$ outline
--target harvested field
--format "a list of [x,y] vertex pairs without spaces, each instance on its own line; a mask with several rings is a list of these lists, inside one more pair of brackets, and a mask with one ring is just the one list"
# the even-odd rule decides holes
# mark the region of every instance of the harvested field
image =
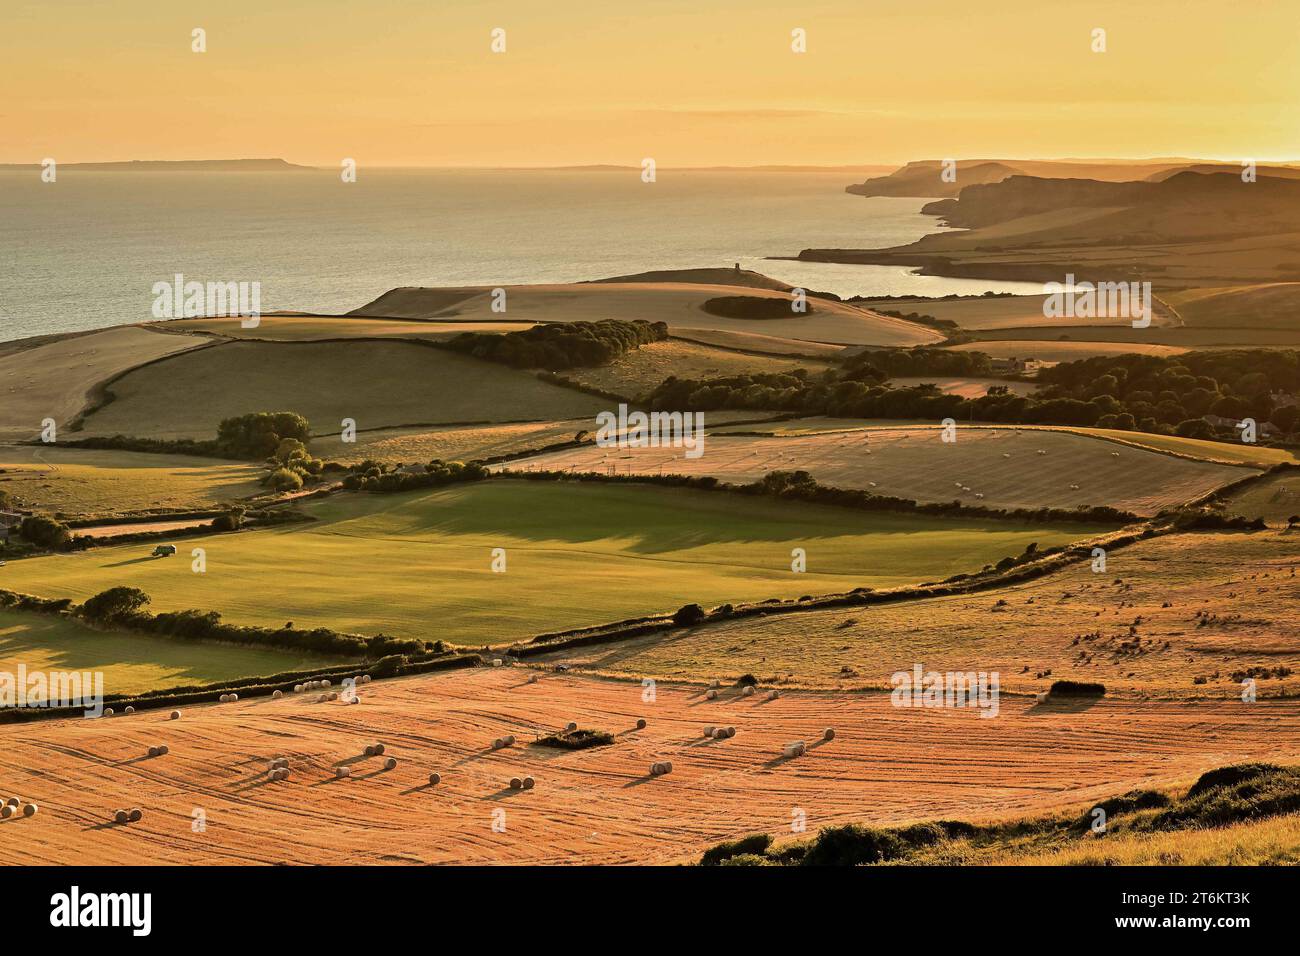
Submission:
[[1093,357],[1106,355],[1137,354],[1167,356],[1185,353],[1188,349],[1183,347],[1167,345],[1111,342],[1089,342],[1014,340],[1008,341],[988,340],[949,346],[953,351],[979,351],[998,359],[1018,358],[1053,363],[1078,361]]
[[[318,434],[337,432],[343,418],[355,419],[358,429],[400,425],[563,419],[594,413],[609,403],[591,396],[539,381],[534,375],[413,343],[361,341],[317,343],[230,342],[133,371],[112,384],[115,400],[86,419],[87,434],[212,438],[221,419],[256,411],[295,411],[307,417]],[[184,382],[184,402],[174,399],[179,382]]]
[[815,373],[830,367],[832,363],[806,359],[793,359],[753,355],[677,340],[671,340],[645,345],[618,358],[606,366],[566,370],[563,374],[565,378],[633,400],[646,396],[670,376],[685,379],[702,379],[755,374],[774,374],[802,368]]
[[261,493],[264,470],[257,465],[186,456],[47,446],[0,446],[0,489],[21,501],[28,508],[69,515],[106,515],[139,511],[205,508]]
[[[0,841],[0,863],[169,864],[669,863],[694,859],[709,844],[760,830],[788,832],[792,806],[805,810],[809,829],[851,822],[878,824],[937,818],[981,819],[1044,812],[1136,788],[1174,784],[1224,763],[1266,758],[1281,761],[1300,752],[1300,716],[1291,705],[1104,701],[1079,711],[1044,708],[1024,699],[1004,699],[998,719],[980,719],[973,710],[893,709],[887,695],[789,692],[772,701],[728,693],[706,704],[696,688],[660,685],[654,705],[642,703],[640,685],[549,675],[530,685],[518,669],[488,669],[373,683],[365,689],[360,707],[296,697],[187,708],[184,721],[167,722],[165,709],[105,720],[42,722],[3,728],[0,782],[43,807],[34,820],[4,823],[22,838]],[[574,751],[528,746],[534,735],[572,720],[617,731],[615,745]],[[813,744],[802,758],[780,759],[781,746],[793,739],[817,740],[828,724],[841,729],[833,741]],[[380,757],[360,757],[361,743],[382,738],[398,765],[385,771]],[[725,718],[739,733],[727,741],[702,740],[701,726]],[[120,806],[140,806],[144,817],[130,826],[106,824]],[[287,756],[292,777],[270,784],[267,760]],[[170,746],[165,761],[139,760],[139,754],[159,740]],[[487,744],[506,732],[519,735],[519,746],[493,752]],[[660,759],[672,761],[672,774],[651,778],[646,769]],[[527,774],[537,781],[532,790],[510,790],[509,779]],[[195,806],[207,813],[206,833],[190,830]],[[632,729],[648,708],[649,727]],[[442,775],[437,787],[427,784],[430,771]]]
[[890,384],[897,388],[913,387],[925,384],[934,384],[944,393],[959,395],[966,398],[977,398],[986,394],[991,387],[1003,387],[1013,394],[1020,395],[1030,395],[1037,390],[1038,386],[1031,382],[1013,381],[995,378],[963,377],[924,376],[920,377],[899,377],[890,379]]
[[1225,502],[1226,513],[1240,515],[1251,519],[1262,518],[1272,526],[1286,526],[1290,518],[1300,514],[1300,472],[1290,472],[1270,476],[1230,495]]
[[165,335],[138,326],[122,326],[88,334],[61,337],[30,348],[14,349],[0,355],[0,440],[34,440],[40,437],[43,419],[52,418],[60,427],[73,420],[87,404],[95,387],[116,374],[147,362],[206,344],[203,338]]
[[[333,627],[351,633],[385,634],[477,646],[528,638],[541,633],[675,610],[690,602],[709,605],[934,581],[1021,553],[1032,540],[1045,548],[1090,536],[1099,529],[1073,523],[1045,524],[859,512],[714,492],[636,486],[496,480],[433,491],[385,495],[346,494],[302,506],[318,521],[230,535],[169,539],[184,556],[197,544],[207,551],[207,573],[193,574],[187,559],[153,559],[149,542],[13,561],[0,570],[0,587],[46,596],[83,599],[117,584],[139,587],[152,597],[154,610],[215,609],[231,623]],[[807,573],[791,572],[792,548],[807,549]],[[491,571],[494,548],[505,549],[508,569],[502,574]]]
[[[0,672],[16,675],[19,664],[25,665],[29,673],[52,671],[103,672],[104,694],[134,694],[162,688],[207,683],[248,676],[277,673],[338,663],[339,659],[321,655],[256,647],[174,640],[143,634],[101,631],[65,617],[0,609]],[[0,587],[9,587],[4,582],[4,569],[0,569]],[[8,731],[0,726],[0,739]]]
[[1232,674],[1252,668],[1291,668],[1290,676],[1257,678],[1258,696],[1300,695],[1300,535],[1266,531],[1254,534],[1182,534],[1149,540],[1109,553],[1105,571],[1097,574],[1086,561],[1027,583],[973,594],[862,607],[748,618],[562,654],[570,664],[604,673],[686,680],[702,674],[754,673],[762,678],[781,676],[793,685],[840,689],[889,688],[891,675],[921,662],[927,670],[1000,672],[1002,690],[1027,693],[1045,692],[1054,680],[1101,681],[1111,693],[1230,699],[1240,696],[1241,684]]
[[1063,431],[992,426],[961,427],[956,442],[942,443],[937,425],[863,429],[848,432],[766,437],[731,435],[707,436],[702,456],[692,460],[675,448],[598,448],[595,444],[514,461],[499,467],[511,470],[568,470],[618,473],[711,475],[733,483],[749,483],[772,471],[805,469],[822,484],[929,502],[961,502],[995,508],[1069,508],[1108,505],[1145,516],[1191,499],[1252,473],[1244,468],[1182,459]]
[[280,341],[315,341],[343,338],[397,338],[435,341],[448,339],[468,331],[484,333],[518,331],[531,327],[531,323],[505,322],[485,322],[468,324],[455,322],[407,321],[394,319],[276,313],[263,315],[259,326],[249,329],[242,328],[240,318],[217,317],[174,320],[164,323],[163,327],[170,331],[206,332],[234,339]]
[[797,357],[811,357],[831,360],[844,351],[846,347],[752,333],[701,329],[679,329],[674,334],[675,338],[728,349],[755,353]]
[[[908,314],[913,312],[956,323],[961,328],[971,330],[990,330],[1024,328],[1045,328],[1077,324],[1079,319],[1072,317],[1048,318],[1043,314],[1047,295],[1011,296],[976,296],[948,299],[921,298],[870,300],[861,303],[868,308]],[[1152,326],[1176,324],[1176,320],[1157,301],[1153,306]],[[1096,326],[1122,326],[1131,328],[1131,319],[1126,317],[1106,318],[1093,319]]]
[[[408,318],[497,321],[552,322],[594,321],[609,318],[666,322],[673,333],[695,329],[716,330],[843,345],[909,346],[942,342],[942,336],[926,327],[882,315],[845,303],[810,298],[811,312],[780,319],[730,319],[708,314],[702,307],[708,299],[736,294],[733,286],[667,282],[619,283],[507,286],[506,313],[492,312],[492,289],[478,289],[475,295],[447,304],[447,289],[396,289],[350,314]],[[786,292],[755,288],[744,294],[756,297],[790,299]]]

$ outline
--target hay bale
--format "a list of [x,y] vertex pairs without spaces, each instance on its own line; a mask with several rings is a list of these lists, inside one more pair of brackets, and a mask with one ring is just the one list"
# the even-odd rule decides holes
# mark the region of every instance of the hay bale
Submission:
[[341,778],[348,777],[351,773],[351,768],[347,766],[336,767],[336,777]]
[[523,779],[523,790],[529,790],[533,789],[535,785],[535,779],[531,776],[525,776]]
[[143,815],[143,810],[137,807],[130,810],[128,818],[130,822],[137,822],[141,820]]
[[718,697],[718,693],[716,689],[709,689],[705,695],[707,700],[714,700]]
[[165,744],[157,746],[158,751],[159,755],[167,755],[169,752],[169,746]]
[[219,703],[227,703],[229,699],[229,694],[221,694],[219,697]]
[[349,704],[360,704],[360,698],[354,695],[348,701]]
[[397,761],[394,757],[390,757],[385,760],[383,765],[385,770],[390,770],[394,769],[397,765]]
[[122,809],[119,809],[114,812],[113,819],[116,824],[126,824],[129,820],[129,815],[127,811]]
[[645,729],[647,725],[646,719],[642,718],[637,720],[636,727],[638,730]]
[[375,753],[373,745],[366,745],[363,752],[364,756],[369,757],[374,755]]
[[577,722],[572,722],[567,723],[565,727],[565,732],[571,732],[577,730],[578,726]]
[[178,710],[172,710],[169,715],[169,720],[178,720],[181,716],[181,712]]
[[662,763],[656,762],[651,764],[649,772],[651,776],[658,776],[662,774]]
[[110,707],[104,709],[103,715],[110,717],[114,715],[114,709]]
[[124,714],[132,714],[135,712],[135,708],[131,705],[127,705],[124,709]]
[[11,817],[15,811],[13,807],[8,805],[0,807],[0,819],[7,819]]
[[491,662],[491,667],[501,667],[503,663],[500,658],[493,658]]
[[755,687],[748,685],[743,688],[742,692],[742,696],[752,696],[755,692]]
[[328,679],[323,679],[321,682],[321,686],[327,687],[331,687],[331,681]]
[[239,699],[236,693],[229,694],[230,702],[237,702]]
[[706,738],[712,738],[714,735],[715,727],[711,725],[705,727],[702,735]]
[[360,677],[360,683],[369,683],[371,680],[371,676],[367,674]]
[[769,700],[777,700],[780,696],[780,690],[772,689],[767,696]]
[[718,689],[720,686],[720,681],[716,679],[711,680],[707,686],[710,689]]
[[21,804],[21,799],[15,796],[7,798],[5,802],[5,806],[15,807]]
[[528,677],[527,683],[532,684],[537,683],[540,676],[534,673]]
[[803,756],[806,751],[806,744],[802,741],[795,741],[786,745],[783,749],[784,756],[788,758]]
[[303,685],[298,684],[293,687],[294,693],[301,693],[303,689]]
[[374,745],[374,753],[377,755],[384,755],[386,748],[385,743],[379,742]]
[[429,775],[428,781],[430,785],[438,785],[441,781],[441,777],[440,773],[434,772]]
[[150,746],[147,750],[147,756],[151,758],[158,756],[158,748],[155,746]]
[[509,788],[512,790],[518,790],[522,789],[523,783],[521,778],[517,777],[512,777],[509,782]]
[[736,728],[733,726],[728,726],[727,729],[727,738],[733,738],[736,733]]
[[828,741],[833,740],[835,736],[835,730],[832,728],[826,728],[823,733],[823,740]]
[[275,689],[271,695],[272,699],[280,699],[283,695],[283,691],[279,689]]
[[516,743],[516,739],[515,735],[512,734],[505,736],[504,740],[506,747],[512,746]]

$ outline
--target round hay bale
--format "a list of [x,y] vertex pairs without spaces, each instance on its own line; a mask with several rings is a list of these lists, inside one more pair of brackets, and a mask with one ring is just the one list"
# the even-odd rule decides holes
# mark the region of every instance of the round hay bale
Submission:
[[158,748],[155,746],[150,746],[147,751],[147,756],[152,758],[158,756]]
[[272,699],[280,699],[283,695],[283,691],[279,689],[275,689],[271,695]]
[[384,767],[386,770],[390,770],[394,769],[397,765],[397,760],[392,757],[388,757],[384,763]]
[[780,691],[775,689],[774,689],[769,692],[768,697],[769,700],[774,700],[780,698]]
[[649,772],[651,776],[659,776],[662,772],[662,766],[660,762],[656,762],[651,764]]
[[229,694],[230,702],[237,702],[239,698],[236,693]]
[[516,743],[516,739],[515,735],[511,734],[512,735],[507,735],[504,739],[505,744],[507,747],[512,746]]
[[637,720],[636,727],[638,730],[645,729],[647,725],[647,721],[643,718]]
[[169,752],[169,746],[165,744],[157,746],[158,751],[159,755],[167,755]]
[[512,777],[509,782],[509,786],[511,790],[520,790],[523,786],[523,782],[521,778],[517,777]]
[[835,730],[832,728],[826,728],[823,733],[823,740],[828,741],[834,739],[835,735]]
[[5,805],[8,806],[15,807],[21,804],[21,799],[15,796],[14,797],[10,797],[5,801]]
[[716,727],[710,725],[705,727],[702,735],[706,738],[713,738]]
[[525,776],[523,779],[523,790],[529,790],[533,789],[535,785],[535,779],[531,776]]
[[331,692],[328,696],[328,700],[333,701],[338,700],[339,696],[338,692]]
[[441,781],[441,776],[439,772],[434,772],[429,775],[428,781],[430,785],[438,785]]
[[733,738],[736,733],[736,728],[733,726],[728,726],[726,729],[726,734],[728,738]]
[[181,716],[181,712],[178,710],[172,710],[169,715],[169,720],[178,720]]
[[7,819],[11,817],[15,811],[13,807],[9,805],[6,805],[0,808],[0,819]]
[[532,684],[537,683],[538,679],[539,679],[538,675],[534,673],[528,677],[527,683]]
[[324,679],[320,682],[322,686],[327,687],[331,687],[331,681],[328,679]]
[[351,772],[351,768],[347,766],[340,766],[336,768],[336,777],[341,778],[348,777]]
[[219,696],[219,703],[227,703],[229,700],[229,694],[223,694]]
[[577,730],[578,726],[576,722],[572,722],[567,723],[565,727],[565,732],[571,732]]
[[386,749],[385,744],[381,742],[374,744],[374,751],[376,755],[383,755]]
[[709,689],[718,689],[720,686],[720,681],[716,679],[710,681],[708,685],[707,685]]
[[490,666],[497,667],[501,667],[503,662],[500,658],[493,658]]
[[295,685],[293,689],[294,693],[301,693],[303,689],[303,685],[299,684]]
[[715,700],[717,697],[717,690],[711,689],[706,692],[706,700]]
[[374,745],[366,745],[363,752],[365,756],[369,757],[375,755]]
[[359,682],[364,684],[371,682],[371,676],[367,674],[360,677]]
[[135,708],[131,705],[127,705],[124,709],[124,714],[132,714],[135,712]]
[[114,715],[114,709],[110,707],[104,709],[103,715],[110,717]]
[[348,701],[349,704],[360,704],[360,698],[354,695]]
[[491,747],[493,749],[501,749],[504,745],[504,738],[497,738],[493,740]]
[[127,811],[122,809],[119,809],[114,812],[113,819],[116,824],[126,824],[129,820],[129,815]]
[[667,774],[672,772],[673,766],[671,761],[666,761],[662,763],[663,769],[663,773]]
[[803,741],[795,741],[784,746],[783,752],[786,757],[793,757],[802,756],[805,751],[805,745]]
[[132,808],[129,812],[129,816],[128,818],[130,822],[137,822],[141,820],[143,815],[142,809],[138,808]]
[[742,696],[751,696],[755,693],[755,689],[752,685],[748,685],[743,688],[742,692]]

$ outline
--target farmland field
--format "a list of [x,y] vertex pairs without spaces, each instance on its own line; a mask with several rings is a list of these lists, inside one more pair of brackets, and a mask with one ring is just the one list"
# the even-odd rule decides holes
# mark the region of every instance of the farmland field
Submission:
[[134,694],[160,688],[207,683],[249,676],[271,674],[338,663],[339,659],[320,655],[246,646],[173,640],[151,635],[100,631],[64,617],[0,609],[0,673],[15,674],[20,663],[31,673],[39,671],[98,671],[104,673],[104,694]]
[[[961,502],[997,508],[1068,508],[1107,505],[1147,516],[1252,473],[1243,467],[1187,460],[1063,431],[990,426],[959,428],[956,442],[942,443],[937,425],[905,427],[878,427],[853,431],[773,437],[730,435],[708,435],[701,457],[687,460],[679,448],[600,448],[593,444],[513,461],[499,468],[514,470],[568,470],[618,473],[711,475],[734,483],[751,482],[774,470],[807,470],[822,484],[929,502]],[[801,422],[787,422],[788,428],[798,428]]]
[[265,471],[256,465],[193,457],[51,446],[0,446],[0,489],[22,502],[24,507],[69,515],[85,514],[102,515],[139,511],[204,508],[264,492],[259,482]]
[[1085,561],[1035,580],[987,592],[863,607],[747,618],[567,653],[566,660],[597,672],[687,680],[693,675],[753,673],[766,680],[778,676],[798,686],[839,689],[890,688],[890,676],[921,662],[927,669],[1000,671],[1003,692],[1041,693],[1056,679],[1103,682],[1110,692],[1186,698],[1237,698],[1242,689],[1232,673],[1252,667],[1291,668],[1290,676],[1258,679],[1259,696],[1300,693],[1300,591],[1300,535],[1266,531],[1250,535],[1201,533],[1162,537],[1113,551],[1102,574]]
[[1121,342],[1092,342],[1015,340],[1007,341],[990,340],[959,344],[947,347],[953,351],[979,351],[998,359],[1017,358],[1055,363],[1078,361],[1093,357],[1106,355],[1139,354],[1161,356],[1175,355],[1187,352],[1186,348],[1175,346],[1137,343],[1129,344]]
[[[114,585],[134,585],[152,596],[155,610],[196,608],[220,610],[230,622],[315,626],[474,645],[502,643],[544,632],[666,611],[691,603],[708,605],[937,580],[1021,553],[1031,541],[1044,548],[1087,537],[1099,528],[858,512],[710,492],[647,487],[494,480],[440,491],[397,495],[347,495],[304,506],[317,523],[237,534],[174,539],[179,557],[153,560],[145,544],[110,546],[86,552],[13,561],[0,570],[0,587],[51,597],[85,598]],[[192,574],[187,554],[196,545],[207,549],[207,574]],[[791,549],[807,550],[807,573],[791,572]],[[490,570],[494,547],[506,551],[507,572]]]
[[205,344],[204,338],[166,335],[135,326],[122,326],[88,334],[63,337],[28,348],[0,353],[0,440],[34,440],[41,434],[43,419],[52,418],[61,426],[72,420],[86,405],[94,387],[123,370]]
[[561,419],[592,413],[609,403],[572,390],[541,382],[534,375],[413,343],[360,341],[320,343],[229,342],[131,372],[111,384],[115,400],[86,418],[87,434],[212,438],[223,418],[259,411],[294,411],[307,417],[318,433],[337,432],[344,417],[356,420],[358,429],[398,425]]
[[[377,682],[362,689],[359,707],[301,696],[187,707],[178,722],[155,710],[103,720],[61,720],[8,727],[0,758],[0,777],[22,780],[22,796],[40,803],[43,813],[18,825],[22,838],[0,841],[0,862],[300,864],[692,863],[708,845],[757,831],[789,834],[792,806],[805,809],[809,830],[853,822],[881,825],[932,819],[986,820],[1084,809],[1099,799],[1137,788],[1184,786],[1209,767],[1250,760],[1295,760],[1300,753],[1300,714],[1286,702],[1206,702],[1193,709],[1180,702],[1105,700],[1085,709],[1035,707],[1032,699],[1003,697],[998,719],[984,721],[969,709],[899,709],[887,695],[789,691],[779,699],[743,698],[731,687],[710,703],[697,685],[659,684],[654,702],[643,701],[641,684],[549,674],[529,685],[521,668],[488,669]],[[565,752],[531,745],[536,735],[572,721],[616,735],[612,746]],[[828,726],[838,735],[794,760],[781,759],[781,746],[793,739],[817,740]],[[114,806],[145,806],[143,820],[125,827],[108,824]],[[371,740],[382,740],[398,764],[389,771],[360,751]],[[705,724],[734,724],[738,736],[725,742],[701,739]],[[289,758],[290,779],[271,782],[264,768],[278,754]],[[206,807],[208,831],[197,835],[189,827],[194,806]],[[650,762],[667,759],[675,764],[671,776],[648,777]],[[513,791],[507,781],[526,774],[536,777],[535,790]],[[487,744],[506,733],[518,735],[518,745],[494,752]],[[144,749],[162,740],[171,754],[146,761]],[[508,832],[492,832],[493,810],[508,813]],[[334,779],[338,765],[351,768],[350,779]],[[438,787],[426,783],[431,770],[443,775]]]
[[262,316],[259,325],[253,328],[242,328],[241,319],[220,317],[172,320],[162,326],[168,330],[197,332],[201,331],[236,339],[283,341],[307,341],[343,338],[396,338],[444,340],[466,332],[505,332],[522,330],[531,327],[531,323],[501,322],[462,323],[292,314],[269,314]]

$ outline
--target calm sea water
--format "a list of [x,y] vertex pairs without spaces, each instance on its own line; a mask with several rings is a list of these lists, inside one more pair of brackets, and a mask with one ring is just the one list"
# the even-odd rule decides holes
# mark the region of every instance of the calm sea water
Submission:
[[641,183],[638,171],[363,171],[355,184],[343,184],[335,172],[259,174],[91,173],[63,170],[55,184],[43,184],[36,173],[0,173],[0,340],[150,320],[153,284],[182,272],[189,281],[261,281],[263,310],[297,309],[330,313],[348,311],[397,286],[569,282],[651,270],[740,264],[799,286],[847,295],[1041,290],[1027,283],[921,277],[899,267],[836,265],[769,260],[811,247],[879,247],[909,242],[938,229],[933,218],[919,215],[923,200],[855,197],[844,193],[845,173],[661,172],[657,183]]

